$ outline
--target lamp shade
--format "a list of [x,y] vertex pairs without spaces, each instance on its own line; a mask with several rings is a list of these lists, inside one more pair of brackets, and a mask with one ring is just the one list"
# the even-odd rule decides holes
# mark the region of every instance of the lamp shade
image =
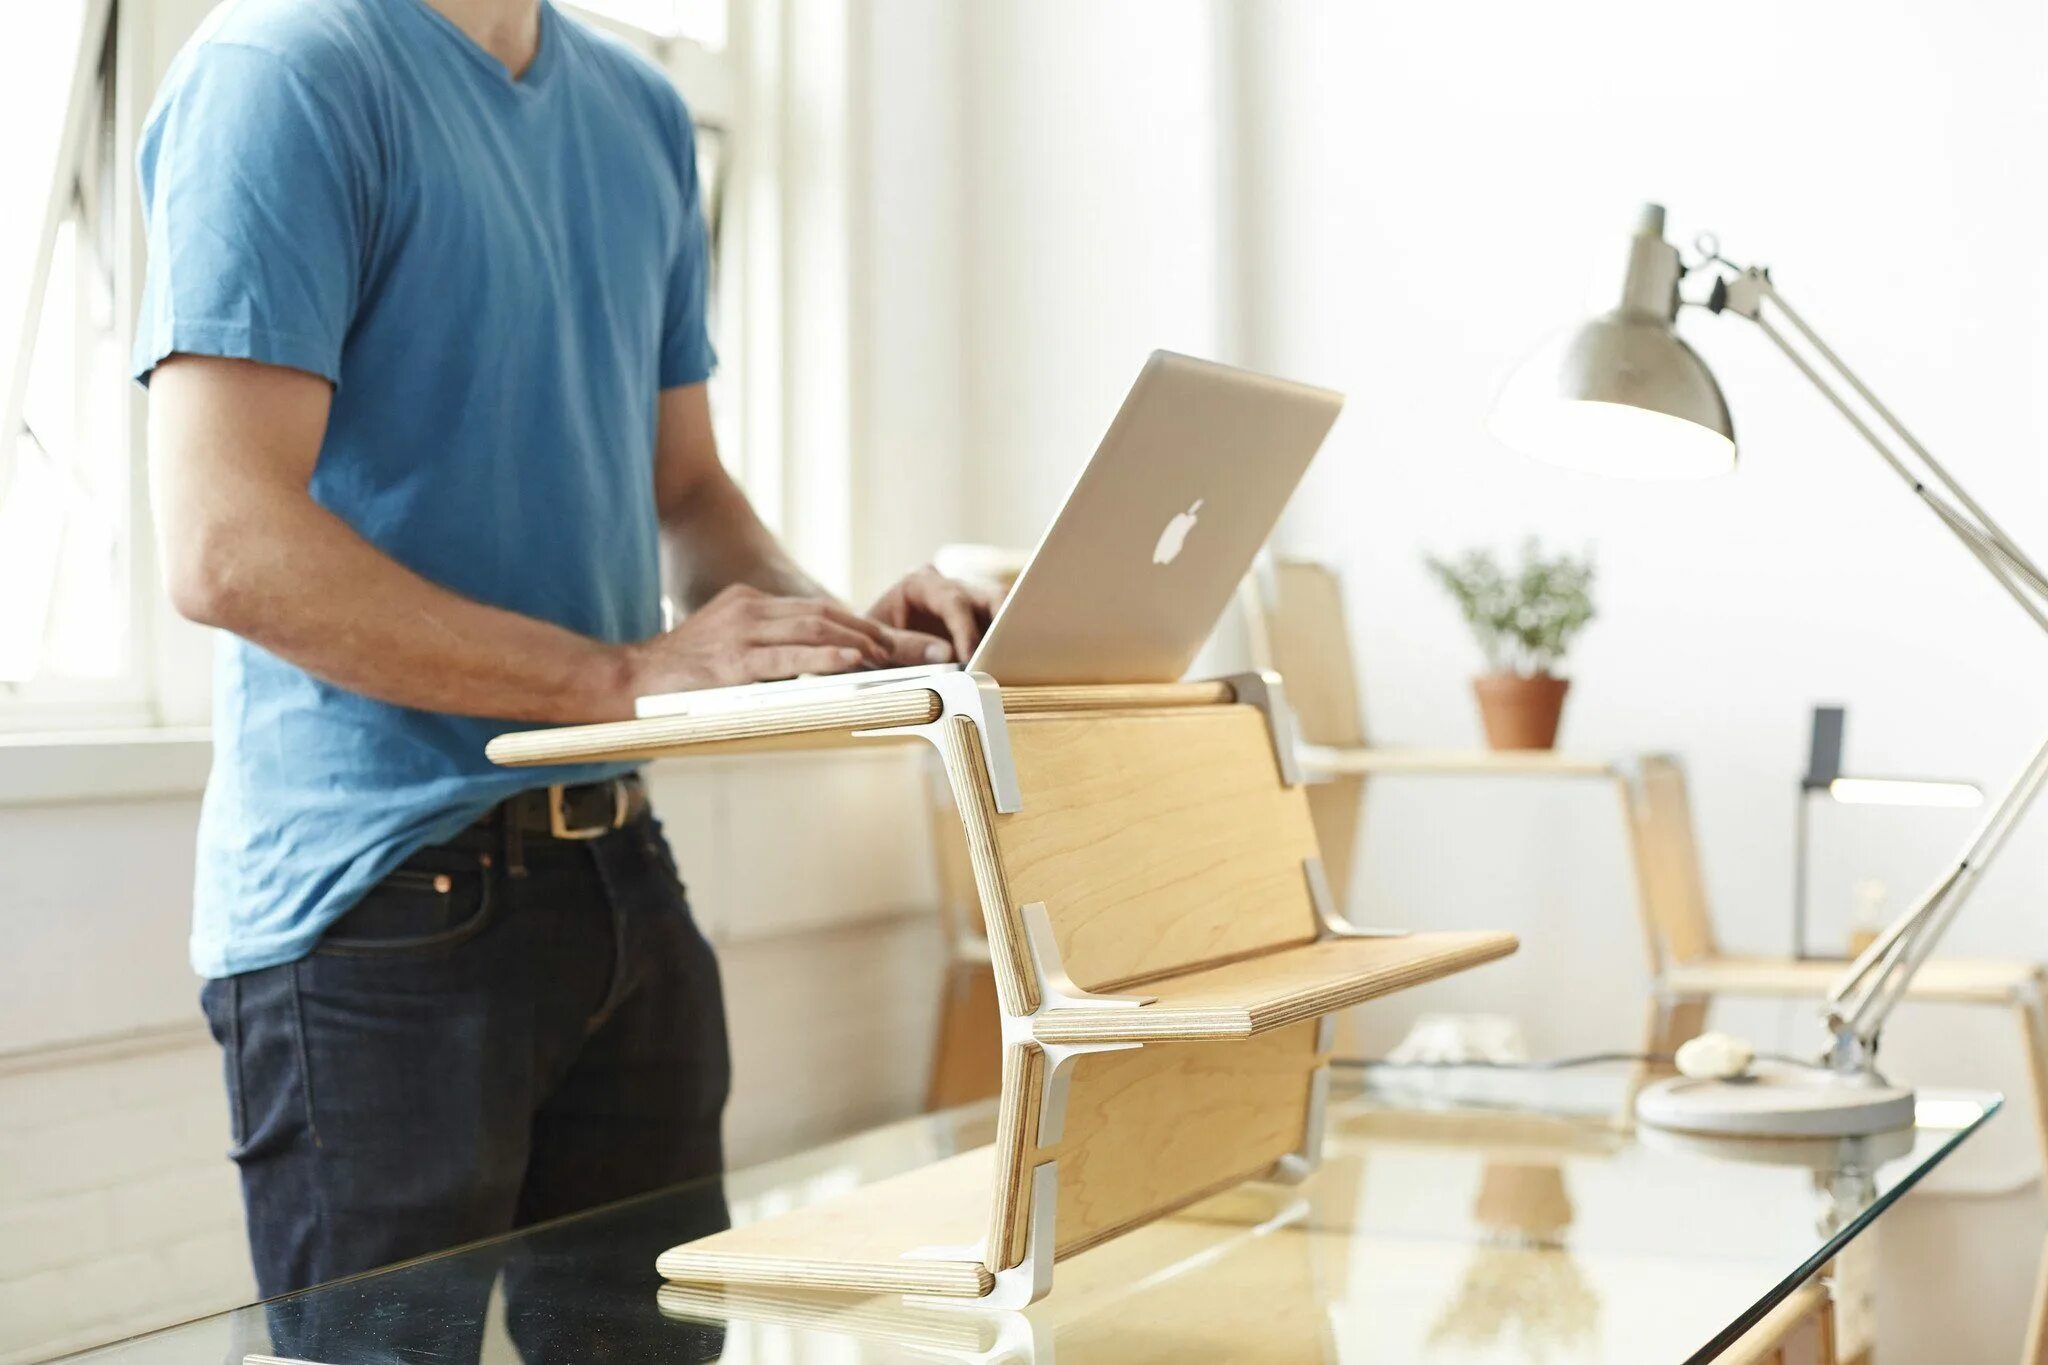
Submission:
[[1515,372],[1503,388],[1488,423],[1493,434],[1512,449],[1556,465],[1597,474],[1647,478],[1700,478],[1728,472],[1736,460],[1733,426],[1721,390],[1703,361],[1674,331],[1680,270],[1677,251],[1662,239],[1663,210],[1647,205],[1634,242],[1621,305],[1551,340]]

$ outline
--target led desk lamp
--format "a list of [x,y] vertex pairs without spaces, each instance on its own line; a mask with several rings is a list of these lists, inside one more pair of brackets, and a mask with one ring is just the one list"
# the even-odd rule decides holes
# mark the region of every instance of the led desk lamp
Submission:
[[[1740,316],[1756,323],[2044,631],[2048,631],[2048,578],[1781,298],[1765,268],[1734,266],[1707,235],[1696,242],[1702,258],[1689,269],[1713,278],[1705,300],[1681,299],[1678,283],[1688,270],[1664,235],[1664,209],[1650,204],[1642,209],[1619,307],[1565,334],[1524,365],[1506,385],[1490,423],[1495,436],[1514,449],[1555,464],[1593,473],[1669,478],[1704,477],[1730,471],[1737,458],[1732,425],[1721,391],[1702,360],[1673,330],[1681,305]],[[1885,1021],[2048,776],[2048,744],[2043,744],[1968,842],[1957,862],[1850,965],[1828,995],[1823,1014],[1832,1041],[1819,1068],[1758,1065],[1732,1079],[1675,1078],[1646,1088],[1637,1099],[1637,1116],[1646,1123],[1692,1132],[1776,1136],[1851,1136],[1902,1127],[1914,1121],[1914,1093],[1886,1081],[1876,1068],[1877,1045]]]

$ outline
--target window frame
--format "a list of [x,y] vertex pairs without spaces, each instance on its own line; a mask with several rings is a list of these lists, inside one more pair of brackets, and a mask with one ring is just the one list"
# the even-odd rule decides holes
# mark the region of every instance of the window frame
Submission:
[[[124,356],[139,295],[143,254],[136,189],[121,169],[133,162],[142,111],[134,107],[133,88],[138,70],[141,4],[116,0],[84,0],[57,152],[41,197],[35,253],[19,317],[5,320],[14,333],[13,367],[0,377],[0,434],[21,432],[37,333],[50,298],[56,241],[62,226],[80,207],[79,183],[90,177],[84,205],[88,214],[95,209],[92,199],[103,187],[111,191],[111,261],[94,260],[112,275],[114,331]],[[152,548],[148,521],[141,404],[124,368],[116,391],[81,397],[82,402],[119,404],[111,434],[124,460],[123,552],[127,615],[122,667],[106,679],[42,678],[0,683],[0,733],[151,726],[162,721],[153,680]],[[87,328],[85,291],[74,297],[81,336]],[[0,467],[13,459],[11,438],[0,440]]]

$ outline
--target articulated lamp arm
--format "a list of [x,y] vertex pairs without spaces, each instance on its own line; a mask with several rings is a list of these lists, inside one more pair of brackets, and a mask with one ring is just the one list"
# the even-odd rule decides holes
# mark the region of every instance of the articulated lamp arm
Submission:
[[[1720,257],[1708,238],[1700,244],[1709,261],[1732,272],[1718,276],[1705,308],[1742,315],[1760,328],[2039,625],[2048,633],[2048,578],[1781,297],[1764,269],[1736,266]],[[1958,860],[1856,959],[1829,993],[1824,1016],[1833,1040],[1828,1061],[1836,1070],[1853,1073],[1872,1071],[1881,1026],[2048,778],[2048,742],[2044,742],[1968,841]],[[1849,401],[1849,393],[1861,400],[1870,417]],[[1781,316],[1792,335],[1772,320]]]

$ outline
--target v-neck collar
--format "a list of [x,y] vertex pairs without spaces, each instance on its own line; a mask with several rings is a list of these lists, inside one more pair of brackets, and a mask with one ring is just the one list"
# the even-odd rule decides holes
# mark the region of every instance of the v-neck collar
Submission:
[[537,51],[522,75],[515,78],[505,64],[427,0],[395,0],[400,4],[412,9],[437,28],[489,77],[516,94],[539,95],[559,62],[559,50],[563,41],[560,17],[549,0],[539,0]]

